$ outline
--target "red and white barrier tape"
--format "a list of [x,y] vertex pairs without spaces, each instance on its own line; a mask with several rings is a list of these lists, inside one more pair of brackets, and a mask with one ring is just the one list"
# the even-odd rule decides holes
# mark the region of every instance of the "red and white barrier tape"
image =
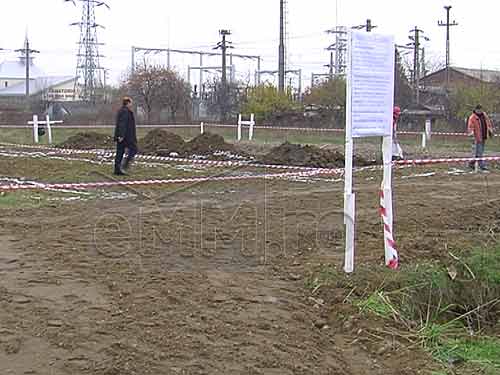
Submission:
[[[323,171],[330,174],[333,169],[285,165],[280,165],[258,164],[251,161],[241,162],[243,161],[220,161],[197,159],[166,157],[146,155],[137,155],[136,158],[145,160],[158,161],[164,161],[184,163],[202,164],[204,165],[233,167],[234,166],[241,166],[271,169],[283,169],[309,171]],[[435,164],[458,163],[463,163],[483,161],[500,161],[500,156],[489,156],[480,158],[448,158],[426,159],[418,159],[394,161],[394,165],[416,165]],[[66,154],[92,154],[107,157],[112,157],[115,153],[110,151],[94,150],[85,150],[63,149],[43,146],[25,145],[2,143],[0,144],[14,147],[49,150]]]
[[[222,161],[199,159],[168,157],[149,155],[140,155],[136,155],[136,159],[154,161],[161,161],[181,163],[198,164],[207,165],[217,167],[228,167],[243,166],[257,168],[294,170],[305,171],[317,170],[332,171],[330,168],[321,168],[286,165],[263,164],[255,163],[255,161]],[[46,150],[55,152],[59,152],[63,154],[91,154],[103,157],[114,157],[115,153],[111,151],[63,149],[51,147],[27,145],[4,144],[5,145],[15,147]]]
[[[449,132],[431,132],[430,136],[449,136],[468,137],[473,137],[468,134],[469,133]],[[400,135],[400,134],[405,135],[416,135],[420,136],[424,133],[423,132],[413,131],[398,131],[397,134]],[[495,134],[492,136],[496,137],[500,136],[499,134]]]
[[449,158],[427,159],[423,159],[405,160],[395,161],[394,164],[397,165],[421,165],[430,164],[463,163],[485,161],[500,161],[500,156],[489,156],[491,157],[473,158]]
[[[290,127],[268,126],[254,126],[254,129],[266,130],[289,131],[322,132],[344,133],[346,129],[338,128],[318,128]],[[138,128],[178,129],[185,128],[199,129],[200,125],[195,124],[163,125],[137,125]],[[57,128],[76,129],[112,129],[113,125],[62,125]],[[431,132],[431,136],[449,136],[468,137],[469,133],[453,132]],[[216,124],[204,123],[204,127],[209,128],[211,127],[216,128],[228,128],[237,129],[239,125],[227,124]],[[16,129],[33,128],[29,125],[0,125],[0,128],[11,128]],[[420,136],[423,132],[413,131],[398,131],[398,134],[403,135],[416,135]],[[242,127],[247,128],[250,126],[248,125],[242,125]],[[494,137],[500,137],[500,134],[495,134]]]
[[[155,180],[121,181],[98,182],[82,183],[38,183],[35,185],[9,184],[5,185],[0,185],[0,191],[29,190],[52,189],[79,189],[84,190],[89,189],[114,187],[123,186],[149,186],[190,183],[211,182],[226,181],[249,180],[262,179],[285,178],[305,177],[314,176],[320,174],[330,174],[324,171],[319,171],[318,170],[305,172],[290,172],[273,174],[253,175],[243,175],[233,176],[186,178]],[[342,169],[337,171],[332,170],[332,173],[343,173]]]
[[395,241],[393,235],[392,226],[389,222],[389,219],[387,215],[387,210],[385,207],[385,198],[383,188],[381,188],[380,193],[380,207],[379,211],[383,223],[384,231],[384,239],[385,243],[389,249],[391,254],[391,258],[387,264],[389,268],[393,269],[397,269],[399,266],[399,258],[397,249]]

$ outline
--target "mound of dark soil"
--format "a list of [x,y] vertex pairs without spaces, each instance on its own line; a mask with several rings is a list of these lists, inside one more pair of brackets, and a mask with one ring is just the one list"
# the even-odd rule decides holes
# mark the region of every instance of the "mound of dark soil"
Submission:
[[[290,165],[311,167],[318,168],[340,168],[345,166],[345,158],[343,154],[337,151],[329,150],[324,150],[314,146],[306,145],[293,144],[286,142],[281,145],[272,149],[269,153],[263,156],[260,160],[263,164],[284,165]],[[354,157],[354,166],[366,166],[374,163],[370,162],[360,157]]]
[[210,133],[205,133],[198,136],[185,144],[184,153],[186,155],[211,155],[218,151],[223,151],[236,152],[236,148],[232,144],[226,143],[223,137],[219,135]]
[[109,135],[99,133],[95,132],[87,132],[83,133],[78,133],[75,135],[70,137],[64,142],[56,146],[61,148],[80,149],[88,150],[89,149],[105,149],[112,148],[116,145],[113,139],[114,138]]
[[160,129],[156,129],[147,133],[145,137],[139,141],[139,148],[141,153],[148,154],[152,154],[162,156],[167,156],[171,154],[169,153],[175,152],[179,154],[183,152],[185,145],[184,140],[179,136],[170,132]]

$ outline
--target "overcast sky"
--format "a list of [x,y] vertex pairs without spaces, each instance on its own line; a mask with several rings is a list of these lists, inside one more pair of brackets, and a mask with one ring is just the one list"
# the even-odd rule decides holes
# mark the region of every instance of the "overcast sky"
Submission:
[[[406,44],[409,30],[416,26],[424,30],[431,41],[426,43],[427,54],[434,60],[444,60],[445,40],[445,28],[437,26],[437,20],[445,20],[444,5],[453,5],[452,16],[460,25],[452,28],[452,65],[476,68],[500,68],[500,45],[496,40],[498,18],[500,14],[500,0],[338,0],[338,16],[336,16],[336,0],[288,0],[289,68],[302,68],[304,72],[304,87],[309,85],[311,72],[326,73],[329,55],[325,48],[334,41],[324,31],[338,24],[350,26],[361,24],[369,17],[377,27],[376,32],[395,35],[397,43]],[[130,50],[132,45],[150,47],[168,47],[180,49],[210,50],[219,40],[218,30],[222,28],[230,29],[235,53],[261,55],[263,59],[262,69],[277,69],[277,54],[279,26],[279,0],[107,0],[111,10],[100,7],[97,12],[97,22],[107,27],[98,34],[106,45],[102,47],[103,65],[109,69],[112,81],[117,82],[130,65]],[[81,9],[61,0],[1,0],[0,48],[14,49],[22,46],[26,28],[28,28],[32,47],[41,51],[37,59],[38,65],[49,74],[70,75],[75,73],[78,28],[68,26],[72,22],[79,21]],[[182,75],[186,75],[188,65],[199,66],[198,58],[177,55],[172,57],[172,63]],[[234,60],[239,78],[249,78],[256,65]],[[218,59],[206,59],[205,65],[219,65]],[[0,60],[16,56],[0,51]],[[166,62],[166,55],[154,57],[159,62]]]

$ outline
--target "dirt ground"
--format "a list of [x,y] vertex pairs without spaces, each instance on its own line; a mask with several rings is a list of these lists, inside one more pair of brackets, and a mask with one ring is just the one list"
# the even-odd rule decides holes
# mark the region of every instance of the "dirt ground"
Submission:
[[[438,367],[427,353],[398,342],[384,322],[364,319],[357,309],[345,303],[351,289],[321,290],[321,298],[304,286],[311,270],[322,264],[333,264],[341,271],[343,259],[343,184],[338,177],[295,180],[251,180],[243,182],[191,184],[158,189],[136,189],[116,190],[136,196],[125,200],[91,200],[44,204],[33,208],[0,208],[0,374],[98,375],[190,374],[322,374],[362,375],[367,374],[430,374]],[[448,252],[486,242],[493,228],[500,228],[500,171],[494,168],[490,174],[475,174],[446,167],[398,169],[395,179],[395,230],[403,267],[418,261],[440,259]],[[380,172],[365,172],[355,175],[358,207],[356,265],[377,265],[383,262],[382,230],[377,212]],[[24,162],[23,173],[28,175],[41,166]],[[384,340],[374,342],[374,332]],[[52,168],[49,162],[43,168]]]

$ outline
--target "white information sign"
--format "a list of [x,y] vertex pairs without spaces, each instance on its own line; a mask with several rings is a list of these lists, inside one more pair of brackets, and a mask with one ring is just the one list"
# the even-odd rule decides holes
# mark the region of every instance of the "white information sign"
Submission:
[[354,271],[355,236],[356,208],[355,197],[353,190],[353,162],[354,138],[377,136],[383,137],[383,145],[384,175],[382,187],[384,213],[384,227],[390,236],[384,239],[385,246],[386,263],[394,268],[398,261],[398,255],[392,237],[392,225],[393,221],[392,210],[392,145],[393,137],[392,130],[394,99],[394,82],[395,46],[394,37],[362,32],[350,31],[348,41],[346,128],[344,206],[344,222],[346,226],[345,247],[345,271],[349,273]]
[[357,31],[352,31],[350,35],[349,64],[347,82],[349,87],[348,92],[351,97],[350,104],[351,108],[347,108],[347,113],[351,115],[352,137],[387,136],[391,134],[392,128],[394,85],[395,46],[393,37]]

